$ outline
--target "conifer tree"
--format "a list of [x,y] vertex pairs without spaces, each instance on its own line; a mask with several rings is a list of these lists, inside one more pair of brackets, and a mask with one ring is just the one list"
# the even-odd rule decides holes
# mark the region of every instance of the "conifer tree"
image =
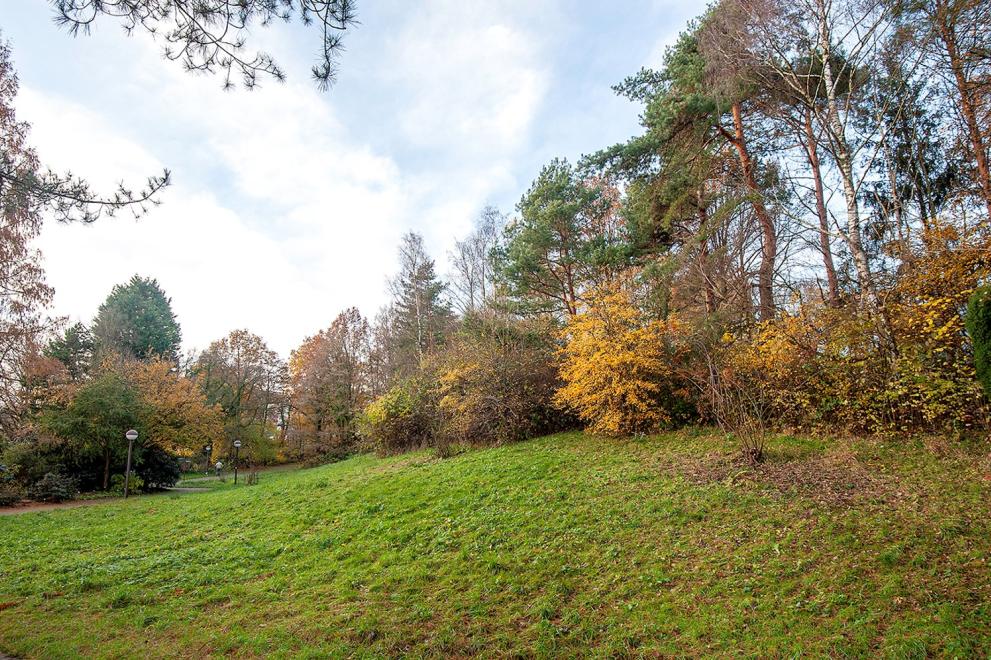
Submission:
[[141,360],[157,356],[173,361],[177,360],[181,342],[181,330],[171,307],[171,301],[155,280],[134,275],[128,283],[115,286],[106,300],[100,307],[93,325],[93,331],[98,351],[115,353]]

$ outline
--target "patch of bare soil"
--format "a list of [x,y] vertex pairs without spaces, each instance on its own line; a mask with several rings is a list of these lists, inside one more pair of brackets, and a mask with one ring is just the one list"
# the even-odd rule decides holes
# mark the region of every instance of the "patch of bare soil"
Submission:
[[886,499],[893,492],[884,476],[871,472],[847,448],[837,448],[824,454],[800,457],[769,455],[760,463],[753,465],[745,461],[740,455],[715,452],[701,457],[687,458],[683,463],[669,467],[696,484],[719,482],[741,483],[746,482],[772,488],[781,493],[796,493],[830,506],[842,506],[866,499]]

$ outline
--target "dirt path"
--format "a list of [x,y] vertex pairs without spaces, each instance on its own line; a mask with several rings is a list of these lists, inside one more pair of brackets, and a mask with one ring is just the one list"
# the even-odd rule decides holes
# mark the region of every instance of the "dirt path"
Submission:
[[[121,498],[112,498],[75,500],[66,502],[56,503],[27,502],[9,507],[0,507],[0,516],[16,515],[26,513],[91,506],[120,502]],[[185,487],[181,488],[171,488],[162,493],[135,496],[139,498],[154,497],[174,493],[183,494],[205,492],[210,492],[210,488],[198,488]],[[0,660],[3,660],[2,654]]]

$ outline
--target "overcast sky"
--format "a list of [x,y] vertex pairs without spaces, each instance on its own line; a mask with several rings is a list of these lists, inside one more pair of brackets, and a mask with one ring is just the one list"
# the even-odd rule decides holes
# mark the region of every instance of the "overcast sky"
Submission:
[[33,124],[31,139],[45,165],[79,174],[107,190],[122,179],[139,187],[145,177],[169,167],[175,183],[161,195],[162,204],[137,222],[124,213],[91,226],[46,225],[40,242],[58,314],[88,323],[113,285],[136,273],[156,278],[172,299],[187,349],[201,348],[235,328],[250,328],[284,356],[307,336],[329,325],[339,311],[354,304],[371,317],[386,300],[386,280],[395,270],[398,239],[408,229],[422,233],[443,274],[454,238],[464,235],[486,203],[510,213],[542,165],[555,156],[573,159],[637,133],[639,108],[615,95],[609,87],[643,66],[657,65],[664,48],[704,5],[670,0],[607,2],[455,0],[359,0],[359,26],[347,35],[338,83],[328,92],[319,92],[307,76],[318,44],[317,32],[295,25],[256,30],[251,45],[270,52],[290,76],[285,85],[267,81],[253,91],[222,92],[218,78],[191,75],[161,57],[161,45],[145,34],[124,35],[119,24],[104,18],[89,36],[72,38],[55,26],[47,0],[1,0],[0,30],[11,45],[21,84],[17,105],[18,117]]

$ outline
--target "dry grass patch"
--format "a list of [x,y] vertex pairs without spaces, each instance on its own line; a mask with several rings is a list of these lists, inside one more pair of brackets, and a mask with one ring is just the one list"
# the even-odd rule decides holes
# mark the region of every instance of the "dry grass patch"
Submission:
[[832,506],[845,506],[857,501],[887,499],[896,494],[889,477],[871,471],[847,444],[841,443],[821,453],[799,453],[770,449],[761,463],[753,464],[737,452],[728,453],[723,450],[710,451],[700,456],[672,455],[672,460],[666,467],[671,473],[679,474],[696,484],[724,483],[735,484],[747,483],[776,490],[780,493],[790,493],[810,498],[821,504]]

